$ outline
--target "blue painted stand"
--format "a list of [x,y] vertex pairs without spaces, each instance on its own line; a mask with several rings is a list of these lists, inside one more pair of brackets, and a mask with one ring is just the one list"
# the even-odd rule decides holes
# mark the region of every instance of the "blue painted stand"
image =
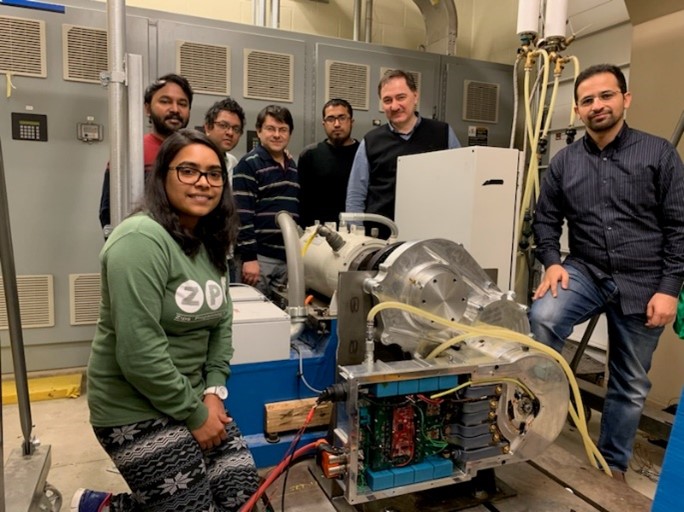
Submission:
[[651,512],[670,512],[682,509],[682,490],[684,488],[684,392],[683,390],[668,443],[662,468]]
[[[295,350],[291,350],[290,359],[285,360],[245,364],[232,366],[231,373],[228,383],[230,394],[226,402],[230,414],[236,421],[246,439],[259,468],[275,465],[282,459],[293,438],[293,435],[282,435],[277,443],[269,443],[264,436],[265,414],[264,405],[268,403],[313,397],[318,395],[306,387],[299,376],[299,356]],[[303,373],[309,385],[318,390],[322,390],[335,382],[337,339],[337,324],[334,320],[331,325],[331,334],[317,340],[315,334],[303,332],[301,344]],[[328,429],[320,429],[316,431],[306,431],[298,447],[326,435]]]

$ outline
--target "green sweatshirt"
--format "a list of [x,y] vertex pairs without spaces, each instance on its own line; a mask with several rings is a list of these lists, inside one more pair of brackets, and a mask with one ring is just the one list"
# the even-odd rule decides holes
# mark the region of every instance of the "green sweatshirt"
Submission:
[[225,277],[212,265],[204,248],[193,259],[187,256],[164,228],[145,214],[139,214],[123,221],[110,236],[100,254],[101,270],[101,296],[100,313],[88,367],[88,398],[91,425],[102,427],[120,426],[166,415],[185,422],[192,431],[202,425],[209,415],[202,401],[203,390],[209,386],[225,385],[229,372],[229,362],[232,355],[232,305],[225,289]]

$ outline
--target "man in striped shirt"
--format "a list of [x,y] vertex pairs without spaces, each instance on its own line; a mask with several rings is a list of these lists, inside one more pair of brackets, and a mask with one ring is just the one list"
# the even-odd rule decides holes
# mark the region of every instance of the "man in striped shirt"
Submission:
[[234,169],[233,188],[241,223],[236,254],[236,261],[242,282],[256,287],[270,298],[273,290],[284,287],[287,282],[287,274],[284,243],[281,231],[275,220],[276,213],[285,210],[298,220],[298,202],[299,188],[296,164],[286,150],[293,128],[293,118],[288,109],[277,105],[268,105],[258,114],[256,124],[259,145],[243,157]]
[[[684,168],[676,149],[664,139],[632,129],[625,122],[624,115],[631,102],[624,75],[617,66],[603,64],[588,68],[576,78],[574,90],[576,111],[586,127],[586,136],[563,149],[552,159],[544,180],[533,223],[537,257],[545,266],[545,274],[534,294],[530,315],[531,329],[536,339],[560,351],[574,326],[599,313],[606,314],[609,336],[608,359],[609,377],[603,411],[598,447],[616,477],[623,480],[632,452],[632,446],[650,384],[648,377],[652,356],[664,326],[674,319],[677,296],[684,280]],[[563,220],[567,221],[570,253],[561,264],[560,241]]]

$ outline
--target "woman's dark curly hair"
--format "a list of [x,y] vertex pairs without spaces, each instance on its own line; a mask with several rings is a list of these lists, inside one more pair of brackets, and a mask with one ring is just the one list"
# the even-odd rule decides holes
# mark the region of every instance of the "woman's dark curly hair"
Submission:
[[[227,272],[227,257],[230,249],[236,242],[239,221],[230,185],[224,156],[218,147],[203,134],[193,129],[181,129],[166,138],[162,145],[155,161],[153,169],[147,180],[145,191],[145,198],[140,210],[146,212],[164,227],[188,256],[195,256],[203,244],[206,248],[211,262],[222,273]],[[216,153],[225,177],[225,182],[219,204],[206,216],[200,218],[194,230],[191,231],[181,226],[177,210],[170,204],[166,191],[165,183],[171,162],[182,148],[193,144],[200,144],[206,146]]]

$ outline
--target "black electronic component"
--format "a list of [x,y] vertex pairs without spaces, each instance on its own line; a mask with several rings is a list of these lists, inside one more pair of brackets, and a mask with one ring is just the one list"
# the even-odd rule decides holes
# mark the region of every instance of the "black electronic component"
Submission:
[[12,139],[16,140],[31,141],[48,141],[47,115],[23,113],[11,112]]

